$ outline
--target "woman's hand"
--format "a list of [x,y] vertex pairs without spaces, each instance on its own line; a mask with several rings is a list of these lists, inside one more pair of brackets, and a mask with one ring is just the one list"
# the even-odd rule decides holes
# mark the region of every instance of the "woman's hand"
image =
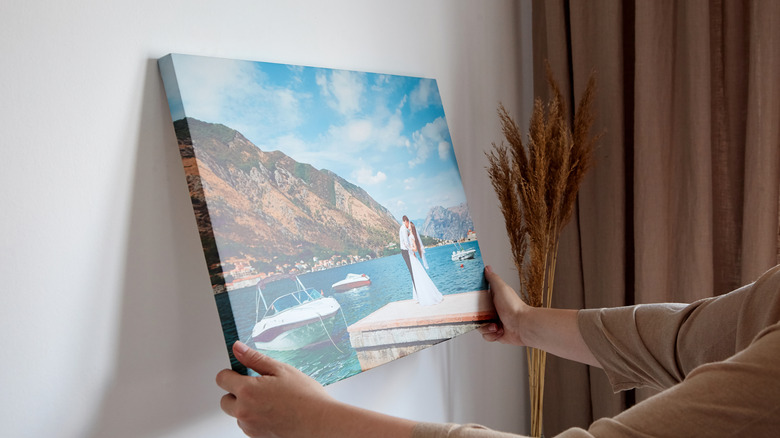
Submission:
[[223,370],[216,377],[217,384],[229,393],[221,398],[221,407],[226,413],[236,418],[240,428],[250,437],[285,438],[310,437],[327,438],[409,438],[416,422],[385,415],[341,403],[332,398],[318,382],[291,366],[261,354],[240,342],[233,343],[233,352],[241,363],[259,373],[261,377],[244,376],[231,370]]
[[522,324],[525,316],[531,309],[517,294],[514,289],[507,284],[494,272],[490,266],[486,266],[485,271],[486,278],[490,286],[494,304],[500,320],[496,323],[491,323],[481,326],[479,330],[485,340],[521,346],[526,344],[523,340]]
[[236,357],[241,363],[259,373],[261,377],[246,376],[227,369],[220,372],[216,378],[217,385],[229,393],[221,398],[221,407],[224,412],[236,418],[240,428],[250,437],[277,437],[316,436],[316,425],[321,422],[329,405],[337,404],[319,383],[290,365],[277,361],[254,350],[239,341],[232,345]]
[[493,296],[493,302],[499,317],[499,322],[486,324],[479,329],[484,339],[491,342],[497,341],[502,343],[537,348],[560,357],[599,367],[601,366],[588,347],[579,331],[577,310],[534,307],[527,305],[512,288],[508,285],[488,266],[484,271]]

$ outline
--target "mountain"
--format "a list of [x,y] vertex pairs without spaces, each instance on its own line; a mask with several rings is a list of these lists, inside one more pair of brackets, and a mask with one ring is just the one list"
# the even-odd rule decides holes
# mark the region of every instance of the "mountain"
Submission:
[[308,164],[298,162],[279,151],[262,151],[237,131],[223,125],[207,123],[189,117],[174,122],[194,209],[211,274],[219,274],[221,269],[230,270],[233,263],[248,263],[260,270],[273,270],[278,263],[294,263],[299,260],[311,262],[313,257],[323,259],[336,255],[378,255],[387,244],[397,241],[398,223],[389,211],[362,189],[328,170],[319,170]]
[[466,237],[468,231],[475,229],[466,204],[464,203],[457,206],[446,208],[439,206],[434,207],[429,211],[423,224],[420,230],[422,234],[446,240],[458,240]]

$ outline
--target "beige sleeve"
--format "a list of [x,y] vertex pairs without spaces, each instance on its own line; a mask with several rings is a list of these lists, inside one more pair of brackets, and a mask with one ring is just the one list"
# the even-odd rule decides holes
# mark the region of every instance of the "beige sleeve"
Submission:
[[757,334],[780,319],[780,265],[770,270],[754,283],[727,294],[698,301],[691,304],[654,304],[615,308],[581,310],[578,314],[578,324],[584,340],[604,369],[615,391],[644,386],[664,389],[682,381],[690,372],[701,365],[725,360],[749,346]]
[[521,438],[524,436],[490,430],[482,426],[473,424],[466,424],[464,425],[452,424],[418,423],[413,431],[412,438]]
[[[605,418],[595,421],[587,431],[577,428],[572,428],[560,434],[558,438],[621,438],[675,436],[731,437],[738,436],[761,437],[775,437],[780,429],[780,366],[777,361],[780,356],[780,322],[762,331],[749,347],[724,361],[702,365],[690,373],[682,383],[636,405],[613,418]],[[475,425],[443,425],[421,423],[414,429],[413,438],[517,438],[521,436],[494,431]]]
[[[643,305],[623,308],[579,311],[578,322],[584,339],[604,368],[616,390],[645,385],[668,389],[612,418],[596,420],[587,431],[575,427],[560,434],[559,438],[615,438],[659,436],[728,436],[775,437],[780,429],[780,303],[780,266],[769,271],[756,282],[725,295],[689,304]],[[413,438],[516,438],[520,436],[490,430],[481,426],[421,423],[414,429]]]
[[697,436],[776,436],[780,426],[780,299],[780,267],[775,267],[752,284],[725,295],[704,300],[688,305],[643,305],[624,308],[580,311],[578,322],[584,339],[603,367],[615,390],[645,385],[667,389],[614,417],[596,420],[588,430],[595,437]]
[[[519,435],[496,431],[484,427],[479,425],[471,424],[459,425],[453,424],[420,423],[414,428],[412,438],[526,438],[526,435]],[[594,438],[589,432],[579,428],[572,428],[558,435],[559,438]]]
[[724,361],[700,366],[690,373],[682,383],[636,405],[613,418],[600,419],[592,424],[588,431],[595,437],[699,436],[715,437],[728,436],[765,437],[776,436],[780,428],[780,367],[777,363],[780,352],[780,324],[775,324],[762,333],[749,347]]

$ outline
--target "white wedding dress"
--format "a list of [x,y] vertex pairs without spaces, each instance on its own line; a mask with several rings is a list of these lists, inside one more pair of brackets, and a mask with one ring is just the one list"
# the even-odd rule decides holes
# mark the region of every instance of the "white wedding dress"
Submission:
[[421,305],[426,306],[434,305],[442,302],[443,296],[430,278],[420,262],[413,252],[410,251],[410,260],[414,282],[413,298]]

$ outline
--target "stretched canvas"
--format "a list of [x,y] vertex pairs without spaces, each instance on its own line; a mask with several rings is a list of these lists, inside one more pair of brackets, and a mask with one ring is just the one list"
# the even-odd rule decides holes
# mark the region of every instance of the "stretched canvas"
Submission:
[[481,253],[467,205],[437,84],[434,79],[173,54],[158,60],[212,286],[232,366],[239,372],[253,374],[234,359],[230,347],[237,340],[294,366],[326,385],[467,332],[495,316],[484,277]]

